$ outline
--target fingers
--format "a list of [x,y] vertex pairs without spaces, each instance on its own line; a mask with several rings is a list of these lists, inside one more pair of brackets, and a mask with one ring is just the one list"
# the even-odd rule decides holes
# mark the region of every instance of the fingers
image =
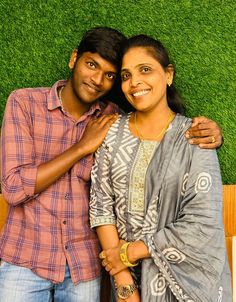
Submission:
[[189,133],[191,137],[192,136],[196,136],[194,132],[196,131],[207,130],[211,132],[210,135],[221,135],[221,130],[219,126],[216,122],[204,117],[193,118],[193,122],[191,126],[188,130],[187,133]]
[[102,251],[99,255],[100,260],[101,259],[105,259],[106,258],[105,251]]
[[102,266],[104,266],[104,267],[109,263],[105,258],[102,262]]
[[108,131],[108,130],[111,126],[117,119],[119,115],[118,114],[115,114],[111,115],[105,115],[101,117],[90,120],[87,127],[89,128],[96,129],[96,131],[98,131],[103,130]]
[[198,137],[208,137],[212,136],[212,131],[208,130],[210,129],[206,129],[200,130],[197,126],[197,128],[192,129],[194,128],[188,130],[188,132],[186,132],[186,136],[187,138]]
[[105,267],[105,269],[108,273],[109,272],[113,269],[112,268],[108,263]]
[[198,124],[194,126],[193,125],[186,131],[186,135],[189,137],[200,136],[217,135],[221,134],[221,131],[219,127],[215,122],[211,121],[208,121],[210,122]]
[[109,272],[113,269],[111,268],[113,268],[109,262],[105,259],[102,261],[102,265],[108,273]]
[[95,121],[103,127],[106,124],[110,122],[112,122],[113,123],[116,119],[117,121],[118,115],[119,114],[113,114],[111,115],[103,115],[103,116],[98,118],[98,119]]
[[204,116],[200,116],[198,117],[194,117],[192,120],[192,124],[196,124],[195,125],[202,123],[206,123],[212,120],[210,120],[210,119]]
[[212,149],[216,148],[221,145],[221,142],[218,137],[217,139],[213,136],[209,136],[207,137],[197,138],[193,138],[189,139],[189,143],[195,145],[199,145],[200,148],[208,149]]
[[198,117],[193,119],[193,123],[191,127],[186,131],[185,136],[189,139],[189,143],[199,145],[199,147],[208,149],[215,148],[219,147],[222,143],[222,137],[221,130],[218,124],[215,122],[205,117]]

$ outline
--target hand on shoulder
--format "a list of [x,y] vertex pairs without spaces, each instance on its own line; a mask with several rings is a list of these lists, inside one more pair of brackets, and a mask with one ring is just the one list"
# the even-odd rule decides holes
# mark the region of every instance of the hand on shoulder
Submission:
[[199,145],[200,148],[210,149],[214,149],[219,147],[221,146],[223,142],[223,138],[221,129],[219,125],[214,121],[206,117],[202,116],[201,117],[197,117],[193,118],[192,122],[192,126],[189,128],[185,134],[186,138],[188,139],[190,144]]

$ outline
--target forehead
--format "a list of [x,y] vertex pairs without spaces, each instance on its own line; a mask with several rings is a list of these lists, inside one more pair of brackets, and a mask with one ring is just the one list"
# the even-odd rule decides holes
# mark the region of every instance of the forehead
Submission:
[[107,60],[102,57],[97,53],[88,52],[84,52],[80,57],[79,60],[87,61],[92,61],[100,68],[105,71],[108,71],[116,73],[117,71],[117,70],[116,66]]
[[122,69],[125,68],[129,68],[137,66],[141,64],[147,63],[152,64],[159,64],[159,62],[155,59],[153,54],[151,50],[149,48],[145,47],[133,47],[128,50],[123,57],[122,62]]

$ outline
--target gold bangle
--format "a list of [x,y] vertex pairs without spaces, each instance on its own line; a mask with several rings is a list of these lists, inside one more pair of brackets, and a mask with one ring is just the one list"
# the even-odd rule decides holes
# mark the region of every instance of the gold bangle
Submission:
[[128,258],[127,252],[128,246],[129,246],[131,242],[127,242],[123,244],[120,249],[120,258],[124,265],[128,267],[133,267],[138,265],[138,262],[134,263],[131,263]]

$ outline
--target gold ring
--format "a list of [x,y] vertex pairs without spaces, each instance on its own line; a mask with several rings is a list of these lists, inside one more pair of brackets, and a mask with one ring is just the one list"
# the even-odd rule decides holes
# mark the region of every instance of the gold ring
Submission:
[[213,136],[211,136],[211,143],[215,143],[216,141],[215,137]]
[[105,259],[106,257],[104,251],[102,251],[99,255],[100,260],[101,259]]

